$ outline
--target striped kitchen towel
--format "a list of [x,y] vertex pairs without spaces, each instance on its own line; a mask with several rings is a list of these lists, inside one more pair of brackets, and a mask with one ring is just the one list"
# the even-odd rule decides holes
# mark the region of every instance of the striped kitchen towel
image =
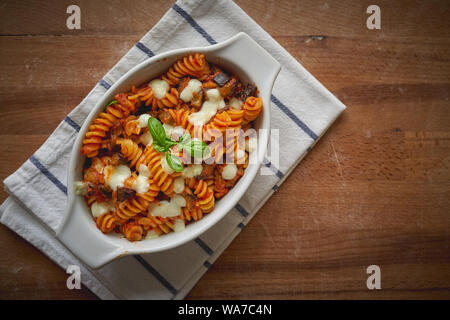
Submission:
[[[180,299],[184,297],[271,195],[282,183],[287,176],[345,108],[341,103],[298,63],[295,59],[233,2],[228,0],[179,0],[163,17],[99,82],[88,95],[60,124],[44,144],[14,173],[3,182],[10,196],[1,207],[1,222],[31,243],[64,269],[69,265],[77,265],[81,267],[83,283],[102,299]],[[196,239],[180,247],[159,253],[124,257],[96,270],[92,270],[85,266],[60,243],[55,239],[54,234],[65,214],[67,193],[66,174],[71,148],[83,122],[95,104],[111,85],[133,66],[158,53],[177,48],[197,46],[207,46],[227,39],[241,31],[247,33],[281,63],[282,69],[273,90],[271,109],[272,113],[271,126],[279,131],[271,135],[273,139],[282,138],[277,162],[276,154],[266,157],[262,170],[267,170],[266,174],[258,174],[251,186],[235,208],[230,212],[219,223]]]

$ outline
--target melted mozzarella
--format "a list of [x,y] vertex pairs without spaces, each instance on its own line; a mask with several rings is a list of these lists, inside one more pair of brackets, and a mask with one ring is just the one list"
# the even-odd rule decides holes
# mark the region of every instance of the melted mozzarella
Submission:
[[142,175],[139,175],[133,182],[132,188],[136,191],[136,193],[142,194],[146,193],[149,189],[150,185],[148,179],[149,178]]
[[95,170],[101,174],[103,173],[105,166],[99,158],[94,158],[94,160],[92,162],[92,168],[93,166]]
[[201,174],[203,167],[201,164],[195,164],[190,167],[188,167],[184,168],[182,175],[184,177],[188,178],[192,178]]
[[109,174],[106,175],[106,182],[113,191],[117,190],[117,187],[123,187],[123,182],[131,176],[131,171],[129,167],[125,165],[119,165],[119,166],[112,168],[109,165],[108,172]]
[[85,183],[81,181],[75,181],[73,185],[75,194],[79,196],[82,196],[86,195],[87,191],[87,187],[86,183]]
[[153,138],[150,132],[146,131],[148,132],[146,132],[140,136],[140,142],[145,145],[151,145],[153,142]]
[[168,201],[163,200],[159,204],[155,204],[150,207],[150,214],[153,216],[158,216],[166,218],[167,217],[172,217],[179,216],[181,213],[181,208],[185,206],[186,206],[186,202],[184,198],[179,195],[177,195],[172,198]]
[[112,210],[113,207],[111,203],[105,202],[97,203],[99,202],[94,202],[91,207],[91,212],[94,218],[95,217],[96,218]]
[[158,99],[160,99],[164,98],[169,89],[169,83],[168,83],[164,80],[155,79],[150,82],[149,85],[152,89],[155,97]]
[[143,165],[145,164],[140,164],[138,170],[139,174],[146,177],[150,177],[151,173],[148,167],[149,166]]
[[226,180],[232,180],[235,176],[237,172],[237,166],[234,164],[227,164],[224,168],[222,172],[222,178]]
[[171,135],[170,137],[175,140],[178,141],[178,139],[186,133],[188,133],[184,128],[180,126],[175,126],[177,127],[174,127],[171,133]]
[[151,117],[151,115],[147,114],[144,114],[140,115],[138,119],[140,127],[143,128],[148,126],[148,122]]
[[184,221],[180,219],[176,219],[174,223],[174,232],[180,232],[184,230],[185,230],[185,223]]
[[149,230],[146,236],[146,239],[154,239],[159,237],[159,236],[158,232],[157,234],[155,230]]
[[242,101],[234,97],[230,99],[229,104],[232,108],[239,110],[243,109],[242,108],[242,103],[243,105]]
[[206,93],[208,100],[203,103],[201,110],[195,113],[191,114],[188,118],[189,122],[195,126],[201,126],[208,122],[217,112],[221,108],[225,107],[225,103],[220,93],[217,89],[209,89]]
[[163,124],[163,127],[165,131],[167,137],[170,137],[171,136],[173,131],[174,131],[174,127],[171,125],[167,124]]
[[201,90],[202,84],[199,80],[195,79],[191,79],[188,83],[188,84],[183,90],[180,95],[180,97],[184,102],[188,102],[192,100],[194,94],[200,92]]
[[133,185],[132,186],[135,191],[140,194],[146,193],[149,189],[150,185],[148,179],[150,175],[150,171],[146,165],[142,164],[141,163],[138,169],[139,174],[135,181],[133,181]]
[[256,150],[257,148],[257,139],[256,137],[252,137],[245,141],[245,149],[250,153]]
[[185,187],[185,184],[184,177],[179,177],[174,180],[174,192],[177,193],[182,193]]
[[185,207],[186,205],[186,200],[181,195],[177,195],[172,198],[171,199],[171,203],[175,203],[173,204],[176,205],[180,207]]
[[238,149],[236,152],[236,159],[240,159],[244,157],[245,157],[245,151],[241,149]]

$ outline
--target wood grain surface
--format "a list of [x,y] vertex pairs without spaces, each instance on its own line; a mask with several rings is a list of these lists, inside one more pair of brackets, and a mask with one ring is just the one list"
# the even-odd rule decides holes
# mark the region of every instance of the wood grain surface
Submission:
[[[227,298],[320,299],[336,298],[351,299],[407,299],[450,298],[450,38],[450,3],[446,1],[375,1],[381,8],[381,30],[367,30],[365,9],[373,2],[356,0],[252,1],[236,0],[238,4],[348,107],[339,119],[188,295],[192,299]],[[10,1],[0,2],[0,179],[4,179],[32,155],[69,111],[81,101],[102,77],[162,16],[172,5],[172,1],[85,1]],[[65,272],[39,251],[4,226],[0,226],[0,299],[96,299],[88,289],[68,291]],[[71,4],[79,4],[82,14],[82,30],[66,29],[66,7]],[[381,266],[382,290],[367,290],[366,267],[373,264]],[[1,190],[0,202],[8,196]]]

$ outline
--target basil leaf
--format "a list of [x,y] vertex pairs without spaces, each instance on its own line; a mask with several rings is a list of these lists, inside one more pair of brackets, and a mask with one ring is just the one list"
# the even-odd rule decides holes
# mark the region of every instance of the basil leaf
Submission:
[[166,136],[165,145],[168,148],[172,147],[172,146],[177,144],[177,142],[176,142],[171,139],[167,137]]
[[185,134],[179,138],[179,142],[178,143],[180,147],[180,149],[182,149],[190,142],[191,138],[190,134],[188,133]]
[[105,107],[105,109],[110,106],[114,104],[118,104],[118,101],[116,100],[112,100],[112,101],[108,103]]
[[113,104],[118,104],[118,101],[116,100],[112,100],[111,102],[106,105],[109,106]]
[[170,149],[165,146],[162,146],[156,142],[152,142],[154,143],[152,145],[157,152],[166,152]]
[[165,131],[161,123],[157,118],[151,117],[148,121],[148,127],[151,134],[155,142],[161,146],[165,146],[166,144],[166,139],[167,139]]
[[171,154],[170,153],[166,153],[166,159],[167,163],[174,171],[179,172],[183,171],[184,167],[179,157]]
[[185,148],[189,154],[195,158],[199,158],[203,157],[204,152],[207,146],[205,142],[198,140],[192,140]]

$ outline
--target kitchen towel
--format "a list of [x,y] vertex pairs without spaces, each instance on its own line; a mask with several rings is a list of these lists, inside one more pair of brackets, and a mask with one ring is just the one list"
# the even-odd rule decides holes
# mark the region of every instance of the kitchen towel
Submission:
[[[267,33],[233,2],[228,0],[179,0],[163,17],[99,82],[82,102],[63,120],[44,144],[14,173],[3,182],[10,196],[0,207],[1,222],[31,243],[64,269],[69,265],[77,265],[81,267],[82,283],[103,299],[182,299],[214,262],[301,160],[343,110],[345,106],[328,91]],[[124,257],[95,270],[87,268],[53,236],[65,213],[67,195],[66,172],[73,143],[83,122],[95,104],[111,85],[132,67],[152,56],[176,48],[211,45],[227,39],[240,32],[245,32],[269,52],[283,66],[275,84],[271,98],[271,117],[271,128],[278,130],[272,133],[269,151],[259,173],[242,199],[220,222],[196,239],[181,246],[164,252]],[[279,153],[270,151],[280,137],[282,138]]]

